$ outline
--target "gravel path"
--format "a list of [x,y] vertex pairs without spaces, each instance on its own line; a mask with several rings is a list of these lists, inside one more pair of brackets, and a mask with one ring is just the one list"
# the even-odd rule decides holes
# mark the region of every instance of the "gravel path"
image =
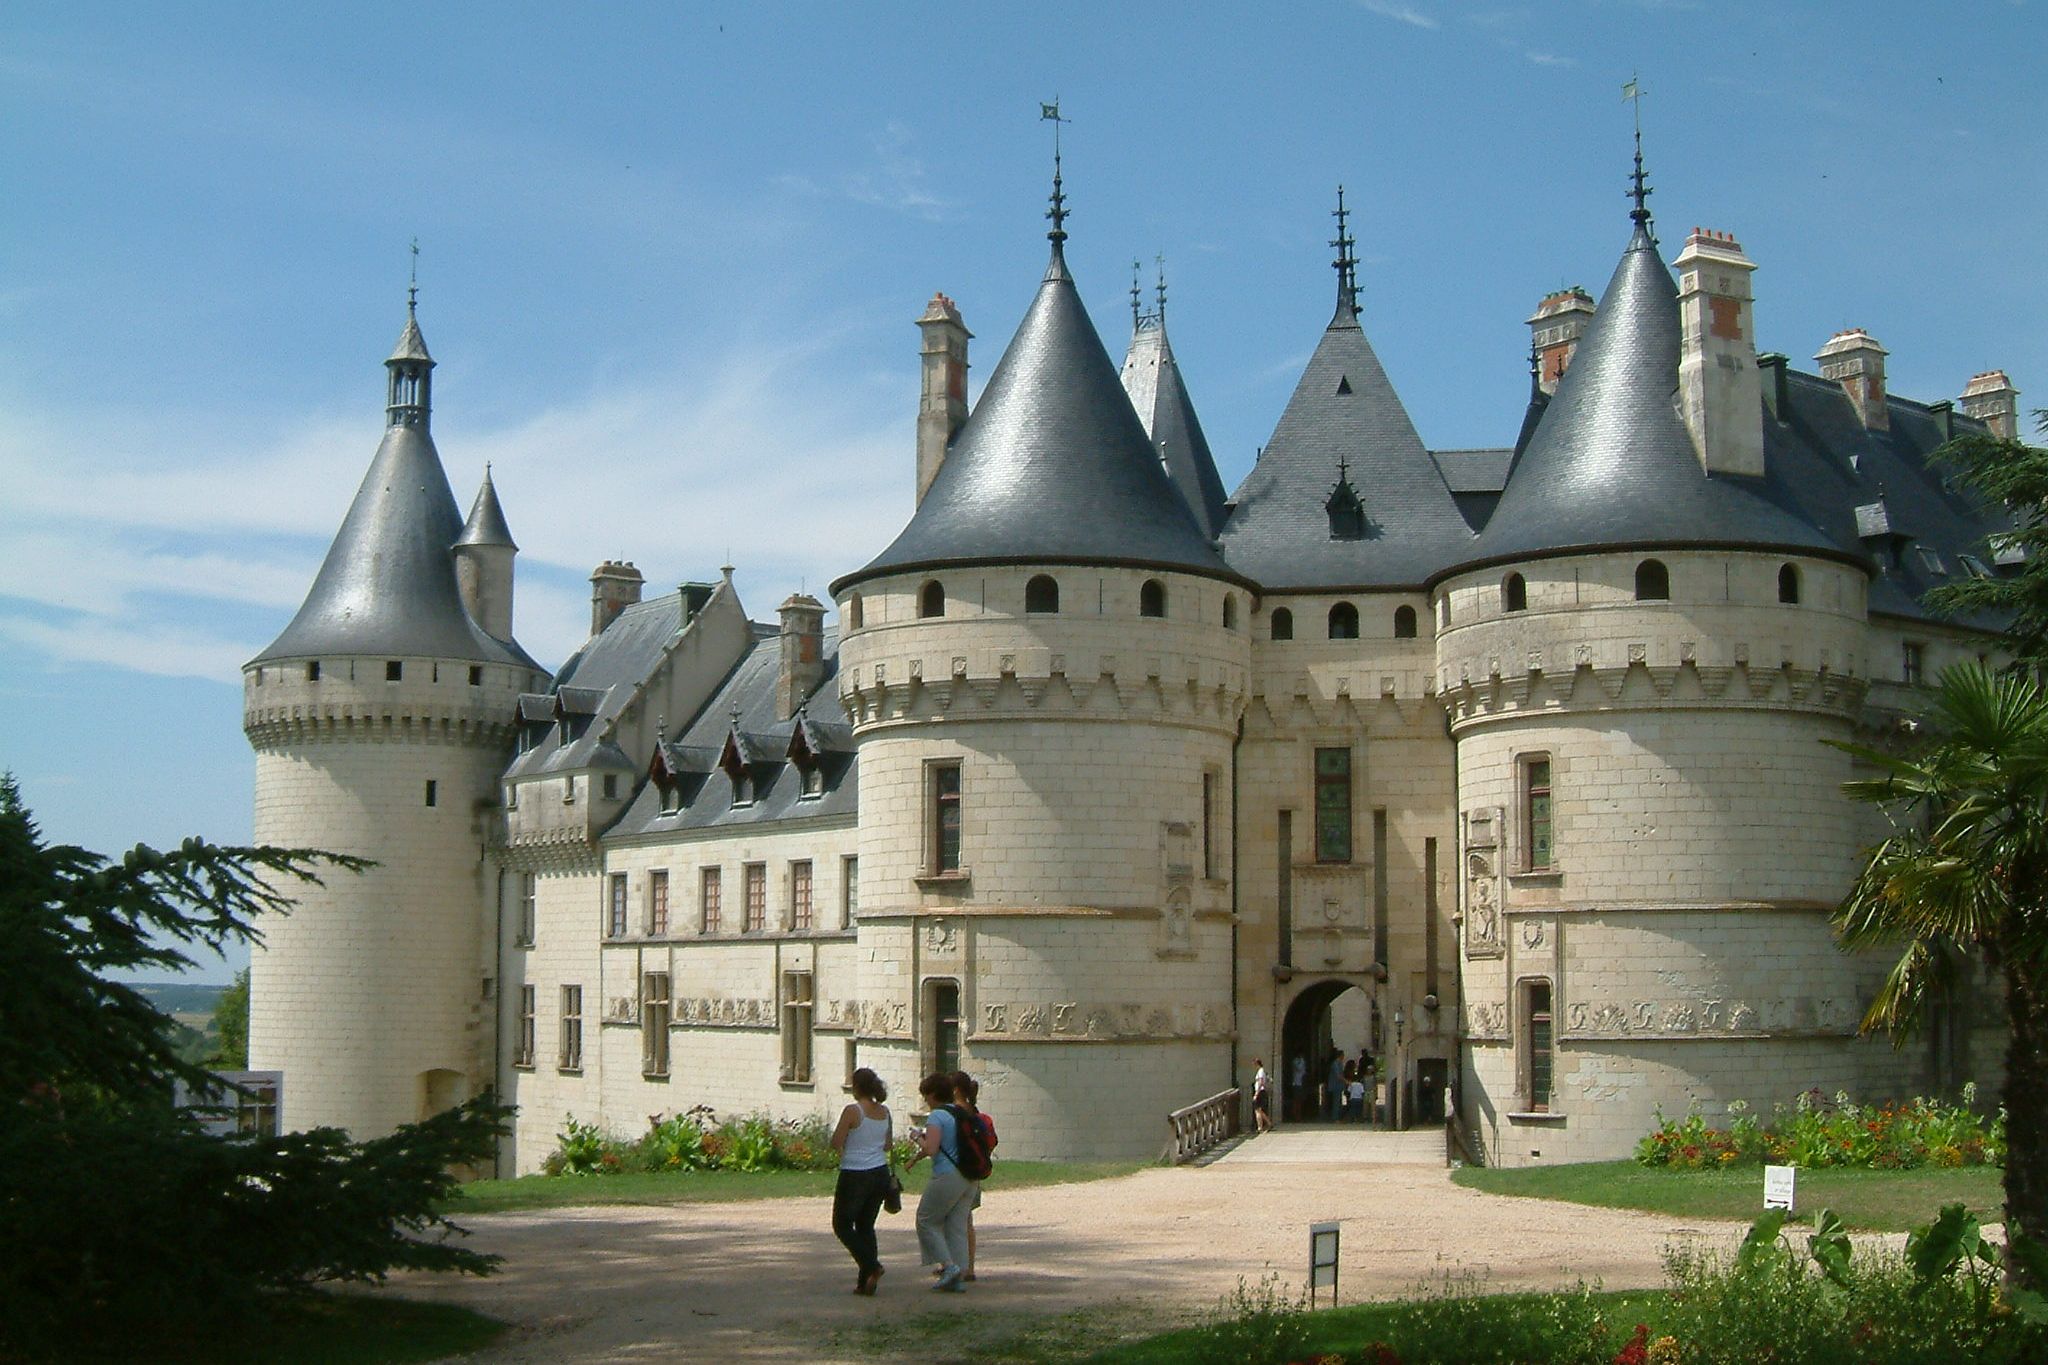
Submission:
[[1399,1296],[1446,1274],[1475,1274],[1492,1290],[1565,1287],[1582,1278],[1614,1289],[1657,1285],[1666,1244],[1689,1236],[1732,1245],[1743,1226],[1491,1195],[1457,1188],[1440,1167],[1306,1164],[1266,1160],[1147,1171],[1112,1180],[1003,1193],[998,1172],[979,1217],[982,1276],[964,1295],[934,1295],[917,1260],[912,1209],[882,1221],[882,1254],[889,1271],[876,1299],[852,1296],[853,1266],[829,1232],[829,1199],[803,1198],[662,1207],[624,1206],[487,1215],[465,1219],[477,1248],[505,1256],[502,1273],[482,1282],[415,1276],[393,1281],[396,1293],[458,1303],[519,1324],[505,1344],[475,1359],[495,1362],[729,1360],[833,1361],[850,1358],[827,1344],[835,1331],[927,1313],[1049,1315],[1119,1299],[1155,1304],[1164,1319],[1213,1305],[1245,1279],[1277,1272],[1290,1292],[1303,1282],[1310,1222],[1343,1220],[1343,1300]]

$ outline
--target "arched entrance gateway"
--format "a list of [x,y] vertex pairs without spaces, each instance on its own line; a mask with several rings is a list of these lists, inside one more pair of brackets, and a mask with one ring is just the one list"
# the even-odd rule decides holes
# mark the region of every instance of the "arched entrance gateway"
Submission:
[[[1334,1119],[1341,1110],[1330,1086],[1333,1060],[1341,1062],[1355,1062],[1366,1052],[1381,1066],[1384,1026],[1376,983],[1329,978],[1309,984],[1298,993],[1288,1007],[1282,1027],[1282,1060],[1279,1066],[1282,1116],[1297,1121]],[[1304,1060],[1304,1083],[1295,1084],[1296,1058]],[[1373,1083],[1367,1081],[1367,1108],[1374,1106]],[[1369,1112],[1366,1119],[1379,1117]]]

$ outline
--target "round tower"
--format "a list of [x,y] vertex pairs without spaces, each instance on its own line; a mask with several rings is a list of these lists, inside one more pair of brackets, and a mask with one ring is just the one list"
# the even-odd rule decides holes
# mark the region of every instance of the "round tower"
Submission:
[[909,525],[873,562],[833,585],[841,623],[840,688],[860,752],[861,1057],[911,1094],[920,1072],[964,1066],[984,1083],[984,1104],[1004,1117],[1005,1151],[1021,1156],[1157,1156],[1169,1114],[1232,1085],[1230,798],[1235,736],[1249,669],[1249,585],[1226,568],[1161,466],[1067,272],[1056,218],[1052,261],[1035,299],[979,402],[948,446]]
[[[1635,230],[1594,317],[1469,557],[1433,580],[1438,682],[1456,744],[1466,1044],[1465,1109],[1493,1160],[1505,1165],[1624,1157],[1656,1120],[1697,1106],[1718,1119],[1737,1098],[1764,1109],[1811,1086],[1884,1094],[1905,1081],[1894,1053],[1855,1036],[1876,963],[1844,956],[1833,944],[1827,916],[1854,875],[1863,839],[1841,789],[1851,761],[1828,743],[1848,739],[1868,680],[1862,655],[1870,567],[1813,526],[1765,475],[1745,268],[1717,261],[1715,278],[1745,306],[1699,307],[1713,327],[1681,328],[1680,295],[1659,255],[1639,196]],[[1685,391],[1689,377],[1747,366],[1749,389]],[[1682,363],[1685,347],[1748,351],[1728,367]],[[1732,240],[1708,233],[1721,256],[1740,255]]]
[[546,675],[510,638],[511,541],[488,479],[477,501],[489,524],[474,524],[503,610],[491,631],[466,608],[454,550],[465,528],[429,433],[431,359],[410,305],[404,331],[390,360],[385,435],[304,604],[279,638],[245,667],[245,732],[256,752],[255,835],[257,843],[323,849],[376,860],[363,874],[331,873],[324,885],[297,888],[292,912],[264,920],[251,971],[250,1064],[283,1071],[283,1121],[294,1129],[333,1125],[365,1139],[439,1111],[488,1086],[490,1078],[489,1000],[494,974],[485,933],[486,820],[511,751],[517,695],[543,685]]

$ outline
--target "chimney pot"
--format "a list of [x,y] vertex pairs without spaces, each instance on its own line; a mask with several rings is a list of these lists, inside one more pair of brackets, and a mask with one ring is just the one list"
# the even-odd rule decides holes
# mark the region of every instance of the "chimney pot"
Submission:
[[1532,343],[1537,356],[1538,382],[1544,393],[1554,393],[1579,341],[1592,321],[1596,306],[1592,297],[1583,287],[1575,285],[1544,295],[1535,313],[1526,320],[1532,331]]
[[941,292],[935,294],[917,323],[921,333],[922,379],[916,442],[916,501],[921,503],[942,466],[950,443],[967,417],[968,342],[972,339],[952,299]]
[[1962,394],[1958,405],[1965,415],[1983,422],[1994,436],[2007,441],[2018,439],[2018,392],[2004,370],[1991,370],[1974,375]]
[[640,602],[644,585],[643,575],[630,563],[606,560],[591,574],[592,594],[592,636],[598,634],[627,607]]
[[818,600],[806,594],[793,594],[780,605],[780,664],[777,686],[777,713],[779,720],[792,717],[824,679],[824,663],[822,645],[824,607]]
[[1889,421],[1884,358],[1889,352],[1860,326],[1837,331],[1815,356],[1823,377],[1840,384],[1866,430],[1889,430]]
[[1732,234],[1695,227],[1678,259],[1681,352],[1678,377],[1682,412],[1703,468],[1709,473],[1762,477],[1765,472],[1762,416],[1764,391],[1754,341],[1751,276],[1755,268]]

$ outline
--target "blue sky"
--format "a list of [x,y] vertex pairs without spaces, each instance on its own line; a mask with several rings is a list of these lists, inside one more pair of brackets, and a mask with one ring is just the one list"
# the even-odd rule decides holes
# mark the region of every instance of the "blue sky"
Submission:
[[580,642],[591,565],[627,557],[658,587],[731,563],[757,617],[800,584],[816,590],[887,542],[910,509],[917,313],[935,288],[958,299],[988,375],[1042,268],[1050,138],[1037,104],[1062,100],[1073,269],[1114,356],[1127,340],[1130,260],[1167,258],[1170,334],[1229,487],[1268,435],[1332,307],[1328,212],[1340,181],[1355,211],[1366,327],[1430,446],[1509,443],[1526,397],[1527,314],[1550,288],[1603,285],[1626,238],[1627,77],[1640,71],[1646,145],[1667,256],[1694,224],[1735,232],[1756,262],[1760,342],[1804,364],[1834,329],[1859,324],[1888,345],[1895,392],[1952,398],[1975,370],[2006,367],[2028,406],[2048,402],[2048,286],[2039,262],[2048,131],[2037,95],[2048,24],[2038,3],[1745,4],[1655,0],[962,6],[533,5],[165,6],[14,2],[0,17],[0,150],[7,170],[0,261],[0,763],[16,772],[49,837],[99,847],[249,835],[251,760],[239,729],[239,665],[279,631],[302,596],[380,436],[383,359],[401,324],[409,239],[420,239],[421,324],[437,359],[435,436],[465,506],[489,459],[522,551],[518,633],[548,663]]

